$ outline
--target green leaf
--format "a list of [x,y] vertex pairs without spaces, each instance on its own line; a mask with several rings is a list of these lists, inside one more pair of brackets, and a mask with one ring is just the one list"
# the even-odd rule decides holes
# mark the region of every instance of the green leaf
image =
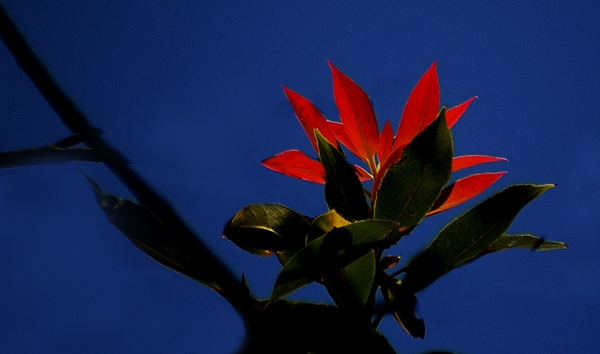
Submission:
[[306,218],[297,212],[283,205],[271,203],[250,204],[239,211],[235,215],[225,226],[223,235],[239,247],[249,252],[264,256],[269,255],[273,252],[281,253],[284,260],[288,259],[297,251],[305,247],[305,241],[310,225]]
[[489,253],[514,248],[522,248],[531,249],[537,251],[541,251],[557,249],[566,249],[567,247],[564,242],[550,241],[543,238],[537,237],[530,234],[526,234],[508,235],[504,234],[486,248],[485,253]]
[[375,219],[396,220],[404,229],[411,229],[420,223],[436,201],[443,187],[449,180],[452,167],[452,137],[450,131],[446,126],[444,108],[436,120],[418,135],[404,149],[401,160],[382,173],[385,173],[376,196],[374,211]]
[[326,287],[328,292],[339,308],[353,309],[363,309],[371,293],[375,277],[376,267],[376,259],[374,250],[372,250],[357,260],[340,270],[338,274],[333,274],[324,278],[323,282]]
[[381,220],[363,220],[340,228],[336,228],[316,239],[294,255],[285,265],[278,276],[270,298],[272,302],[314,281],[320,280],[346,267],[366,254],[379,242],[384,239],[387,235],[399,226],[394,222]]
[[325,198],[329,209],[335,210],[345,218],[353,220],[363,220],[369,218],[369,207],[360,181],[353,166],[348,163],[344,155],[321,135],[318,130],[315,130],[320,160],[325,170],[326,179],[325,186]]
[[400,282],[394,279],[388,278],[381,286],[382,294],[390,310],[400,325],[410,334],[416,338],[424,338],[425,334],[425,327],[423,319],[419,318],[415,315],[415,309],[417,301],[415,294],[402,287]]
[[308,235],[307,244],[313,241],[317,238],[322,236],[326,233],[336,228],[342,227],[350,224],[351,222],[347,220],[340,215],[334,210],[329,211],[316,217],[315,217],[311,225],[311,229]]
[[554,185],[537,185],[525,184],[511,186],[494,195],[456,219],[444,228],[427,248],[408,265],[408,269],[402,284],[416,293],[453,268],[482,254],[501,237],[523,207]]
[[136,246],[156,261],[169,268],[186,275],[195,280],[212,287],[217,287],[217,280],[213,274],[211,265],[204,261],[205,248],[194,237],[186,237],[174,232],[165,224],[149,209],[142,205],[127,199],[122,199],[110,194],[104,193],[96,182],[90,177],[84,174],[91,186],[101,210],[106,214],[108,220]]

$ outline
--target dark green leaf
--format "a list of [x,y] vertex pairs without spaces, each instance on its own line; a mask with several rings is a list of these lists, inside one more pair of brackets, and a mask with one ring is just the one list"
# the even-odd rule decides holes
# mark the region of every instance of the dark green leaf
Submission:
[[496,252],[502,250],[514,248],[522,248],[531,249],[536,251],[540,251],[558,249],[563,249],[567,248],[566,244],[562,242],[548,240],[528,234],[508,235],[504,234],[486,248],[485,253]]
[[206,253],[203,247],[195,238],[183,236],[174,232],[166,225],[150,210],[144,206],[130,200],[118,198],[113,195],[102,192],[99,185],[91,178],[84,174],[91,185],[99,205],[102,210],[106,215],[109,222],[130,239],[133,244],[155,260],[167,267],[186,275],[197,281],[204,283],[210,286],[215,286],[216,280],[209,263],[205,265],[204,258],[200,256]]
[[478,256],[484,252],[501,237],[517,215],[524,206],[554,185],[514,185],[505,189],[476,206],[456,219],[444,228],[422,254],[410,262],[402,285],[410,289],[414,292],[418,292],[439,277],[455,267]]
[[330,143],[315,129],[315,133],[317,140],[320,160],[325,170],[326,179],[325,188],[325,197],[328,208],[334,210],[345,218],[353,220],[363,220],[369,218],[369,207],[360,181],[353,166],[348,163],[344,155]]
[[324,278],[323,282],[332,298],[340,308],[353,309],[363,309],[371,293],[375,276],[376,266],[376,259],[374,249],[339,271],[339,273],[330,275]]
[[452,137],[445,120],[445,110],[443,109],[436,120],[424,130],[410,143],[406,147],[399,162],[391,166],[384,176],[376,196],[374,211],[375,218],[398,221],[404,229],[411,229],[420,223],[436,201],[443,187],[449,180],[452,167]]
[[409,334],[416,338],[424,338],[425,334],[425,327],[423,319],[419,318],[415,315],[415,309],[417,300],[415,294],[402,287],[399,282],[398,282],[393,279],[390,279],[382,284],[382,294],[392,313],[396,319]]
[[281,253],[283,259],[287,261],[294,253],[304,247],[310,224],[305,217],[284,205],[269,203],[249,205],[240,210],[225,226],[223,235],[241,248],[252,253],[265,256],[275,252]]
[[316,239],[294,255],[281,271],[276,281],[271,297],[271,301],[275,301],[285,295],[303,286],[332,274],[349,265],[370,251],[377,243],[384,239],[387,235],[399,226],[394,222],[381,220],[363,220],[340,228],[336,228]]
[[394,351],[386,339],[369,325],[353,316],[346,311],[342,311],[334,306],[286,301],[282,300],[275,303],[270,303],[248,327],[249,331],[241,354],[253,354],[257,353],[266,354],[306,354],[310,353],[329,354],[337,353],[378,354],[394,354]]

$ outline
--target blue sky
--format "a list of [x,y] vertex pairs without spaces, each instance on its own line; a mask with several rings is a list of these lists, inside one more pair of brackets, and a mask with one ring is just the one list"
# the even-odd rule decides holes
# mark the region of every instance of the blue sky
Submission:
[[[559,185],[526,207],[509,229],[567,242],[569,250],[536,253],[514,250],[491,255],[451,272],[419,294],[419,311],[428,327],[425,340],[412,339],[390,316],[379,327],[400,353],[413,353],[440,347],[465,353],[574,353],[595,351],[600,313],[600,268],[598,260],[600,132],[596,103],[600,90],[598,4],[587,1],[516,1],[494,2],[463,1],[379,2],[251,2],[85,1],[1,1],[59,83],[105,134],[106,139],[132,162],[132,166],[176,206],[180,213],[237,275],[245,274],[256,296],[267,297],[280,267],[276,259],[248,255],[220,236],[224,223],[243,205],[259,202],[280,202],[310,216],[325,212],[322,186],[282,176],[259,165],[262,159],[289,148],[312,150],[281,89],[282,83],[312,100],[329,119],[337,120],[327,59],[361,85],[370,96],[381,126],[389,118],[396,127],[406,98],[423,72],[436,60],[443,104],[452,106],[479,95],[453,129],[456,155],[479,153],[505,157],[509,160],[470,171],[509,171],[485,195],[515,183],[555,183]],[[102,166],[82,163],[0,170],[0,345],[10,353],[232,353],[244,335],[238,315],[214,292],[153,262],[107,223],[78,167],[94,177],[105,190],[128,198],[130,194]],[[4,46],[0,46],[0,151],[49,144],[69,134],[14,61]],[[477,201],[430,218],[394,250],[408,260],[447,223]],[[315,284],[299,291],[295,298],[326,301],[328,295]]]

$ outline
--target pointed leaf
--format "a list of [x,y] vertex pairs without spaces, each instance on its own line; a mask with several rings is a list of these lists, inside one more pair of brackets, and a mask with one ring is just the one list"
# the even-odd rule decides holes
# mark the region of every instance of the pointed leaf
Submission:
[[192,237],[187,237],[174,232],[165,224],[149,209],[142,205],[127,199],[122,199],[102,191],[99,185],[90,177],[84,174],[91,186],[101,210],[106,214],[108,221],[129,239],[134,245],[156,261],[169,268],[216,289],[219,282],[211,264],[205,260],[206,249],[198,240]]
[[290,102],[297,118],[301,124],[309,138],[316,152],[317,150],[317,143],[314,134],[314,130],[318,129],[327,140],[332,144],[336,144],[336,139],[325,118],[322,114],[311,101],[297,93],[283,86],[282,86],[288,99]]
[[369,219],[357,222],[338,228],[334,228],[329,232],[310,243],[296,254],[292,258],[283,268],[277,278],[271,297],[272,302],[314,281],[319,280],[346,267],[367,253],[389,234],[398,228],[398,224],[390,221]]
[[497,252],[497,251],[514,248],[522,248],[531,249],[537,251],[541,251],[557,249],[566,249],[567,247],[564,242],[554,241],[547,240],[543,238],[534,236],[530,234],[524,234],[510,235],[504,234],[497,239],[497,240],[487,247],[485,253]]
[[321,135],[319,131],[316,132],[320,159],[325,170],[326,179],[325,188],[325,196],[326,202],[329,208],[335,210],[344,217],[353,220],[358,220],[367,219],[369,215],[369,208],[364,194],[362,185],[353,166],[348,163],[343,155]]
[[372,179],[372,176],[363,168],[357,165],[352,165],[352,166],[355,170],[355,172],[361,182],[367,181]]
[[486,251],[488,247],[498,240],[506,230],[523,207],[554,185],[529,185],[513,185],[501,191],[470,210],[453,221],[443,229],[423,253],[410,262],[402,285],[416,293],[424,288],[442,275],[454,268]]
[[263,256],[267,256],[274,252],[285,253],[288,258],[292,257],[294,253],[305,246],[305,238],[310,226],[305,217],[293,210],[283,205],[271,203],[250,204],[237,212],[233,218],[229,220],[224,229],[223,235],[239,247],[249,252]]
[[370,164],[378,149],[379,143],[379,131],[375,115],[370,101],[363,89],[329,62],[332,71],[333,77],[334,98],[340,114],[340,118],[351,142],[356,150],[358,156]]
[[428,70],[422,76],[410,94],[402,114],[399,127],[396,136],[396,140],[394,145],[394,149],[405,145],[410,142],[432,122],[435,120],[438,115],[440,96],[439,84],[436,69],[436,62],[434,62]]
[[452,172],[479,164],[488,162],[501,161],[508,161],[507,159],[499,157],[488,156],[484,155],[467,155],[463,156],[457,156],[453,158],[452,167]]
[[325,183],[325,172],[321,163],[318,161],[308,156],[303,152],[298,150],[288,150],[268,158],[262,161],[263,166],[289,176],[309,181],[320,183]]
[[394,220],[400,223],[403,228],[410,229],[417,225],[431,208],[438,197],[444,185],[448,182],[451,172],[452,150],[452,139],[450,131],[445,125],[444,111],[442,110],[438,119],[419,135],[405,148],[401,161],[393,166],[385,173],[375,200],[374,217],[379,219]]
[[507,172],[498,172],[496,173],[486,173],[476,174],[460,179],[443,189],[440,195],[427,215],[432,215],[440,212],[460,204],[476,196],[485,190]]
[[390,154],[392,150],[394,137],[393,138],[393,133],[391,125],[388,119],[385,124],[381,133],[379,144],[378,153],[377,153],[380,165],[387,159]]
[[446,115],[447,124],[450,129],[453,126],[466,110],[469,105],[474,99],[478,98],[479,97],[475,96],[458,105],[448,109]]

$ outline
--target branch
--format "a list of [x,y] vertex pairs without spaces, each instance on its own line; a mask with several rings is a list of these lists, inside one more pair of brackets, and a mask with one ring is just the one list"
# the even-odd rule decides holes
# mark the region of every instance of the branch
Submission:
[[211,271],[222,294],[242,316],[253,315],[258,311],[247,291],[236,279],[220,260],[199,240],[189,226],[175,213],[174,209],[135,172],[131,169],[123,156],[117,151],[111,148],[107,142],[102,139],[100,131],[92,126],[74,103],[60,88],[52,78],[48,71],[34,54],[7,14],[4,8],[0,4],[0,35],[5,44],[12,54],[19,65],[60,118],[64,125],[80,137],[91,148],[106,158],[106,162],[110,170],[122,181],[141,203],[158,215],[175,233],[195,240],[203,253],[202,257],[207,264],[211,264]]

